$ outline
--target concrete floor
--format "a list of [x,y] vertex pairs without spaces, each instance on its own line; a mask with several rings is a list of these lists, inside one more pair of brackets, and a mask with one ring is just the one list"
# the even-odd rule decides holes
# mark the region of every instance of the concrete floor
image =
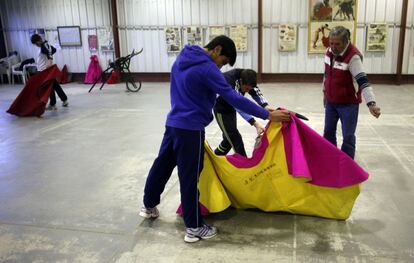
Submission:
[[[169,108],[169,92],[167,83],[145,83],[139,93],[126,93],[124,85],[106,86],[103,91],[95,90],[88,95],[89,85],[69,84],[63,86],[69,97],[71,107],[45,113],[42,118],[18,118],[5,112],[23,86],[0,85],[0,262],[266,262],[414,262],[414,152],[414,86],[374,86],[378,103],[383,113],[379,120],[370,116],[366,107],[361,107],[357,138],[357,152],[356,161],[370,173],[370,179],[362,185],[362,191],[348,221],[338,221],[306,216],[230,209],[208,217],[205,221],[219,227],[219,235],[213,239],[192,244],[183,243],[184,228],[182,219],[174,214],[179,202],[178,176],[172,175],[159,206],[161,217],[154,221],[146,221],[138,216],[146,175],[158,151],[164,128],[164,121]],[[261,86],[264,94],[273,105],[282,106],[304,114],[310,118],[309,125],[321,134],[323,124],[322,95],[319,84],[267,84]],[[241,120],[240,127],[249,154],[254,143],[255,130]],[[221,134],[215,122],[206,129],[206,138],[214,147],[220,142]]]

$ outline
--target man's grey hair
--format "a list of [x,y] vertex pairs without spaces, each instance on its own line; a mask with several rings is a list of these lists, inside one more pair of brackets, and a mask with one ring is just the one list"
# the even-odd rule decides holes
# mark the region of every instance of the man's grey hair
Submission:
[[348,42],[350,39],[350,33],[349,29],[346,28],[342,26],[336,26],[330,31],[329,36],[330,37],[340,37],[343,43],[348,43]]

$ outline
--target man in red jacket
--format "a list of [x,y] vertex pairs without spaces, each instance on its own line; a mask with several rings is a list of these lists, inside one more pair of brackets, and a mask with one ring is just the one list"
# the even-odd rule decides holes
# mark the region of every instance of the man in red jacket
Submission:
[[[361,93],[371,114],[377,118],[381,115],[380,109],[376,104],[374,93],[366,74],[363,70],[362,65],[362,61],[363,57],[359,51],[350,41],[350,34],[349,30],[341,26],[333,28],[330,32],[329,37],[330,48],[327,49],[325,56],[325,71],[323,85],[325,114],[324,137],[333,144],[337,146],[336,133],[338,120],[341,120],[343,140],[341,150],[352,158],[355,156],[355,149],[356,139],[355,134],[358,118],[359,104],[362,102]],[[357,83],[354,87],[354,78]]]

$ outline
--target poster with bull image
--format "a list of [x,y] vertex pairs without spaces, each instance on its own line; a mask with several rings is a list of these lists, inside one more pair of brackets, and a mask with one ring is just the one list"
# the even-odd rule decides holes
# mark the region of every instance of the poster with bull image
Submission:
[[351,42],[355,44],[356,32],[356,12],[357,0],[309,0],[309,14],[308,37],[308,53],[318,53],[323,54],[329,46],[329,34],[332,28],[336,26],[343,26],[349,30],[351,34]]

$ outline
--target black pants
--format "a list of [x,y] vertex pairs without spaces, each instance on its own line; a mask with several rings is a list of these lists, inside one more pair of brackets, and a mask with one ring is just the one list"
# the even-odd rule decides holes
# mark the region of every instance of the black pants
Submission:
[[50,105],[54,106],[56,103],[56,98],[55,91],[62,102],[63,102],[67,100],[67,97],[61,86],[59,84],[57,80],[54,80],[52,86],[52,91],[50,95]]
[[177,166],[180,188],[183,217],[186,227],[193,228],[202,226],[203,222],[201,215],[201,211],[198,203],[199,199],[198,182],[199,176],[203,168],[204,154],[204,143],[205,135],[204,131],[197,131],[182,129],[166,126],[166,130],[161,144],[158,156],[154,161],[147,178],[144,191],[144,206],[151,208],[157,206],[160,202],[161,195],[175,167]]
[[217,112],[214,108],[214,114],[216,119],[223,134],[223,139],[222,141],[215,151],[215,154],[220,155],[225,155],[233,148],[234,152],[246,157],[246,153],[242,137],[237,128],[237,119],[236,112],[229,112],[223,113]]

